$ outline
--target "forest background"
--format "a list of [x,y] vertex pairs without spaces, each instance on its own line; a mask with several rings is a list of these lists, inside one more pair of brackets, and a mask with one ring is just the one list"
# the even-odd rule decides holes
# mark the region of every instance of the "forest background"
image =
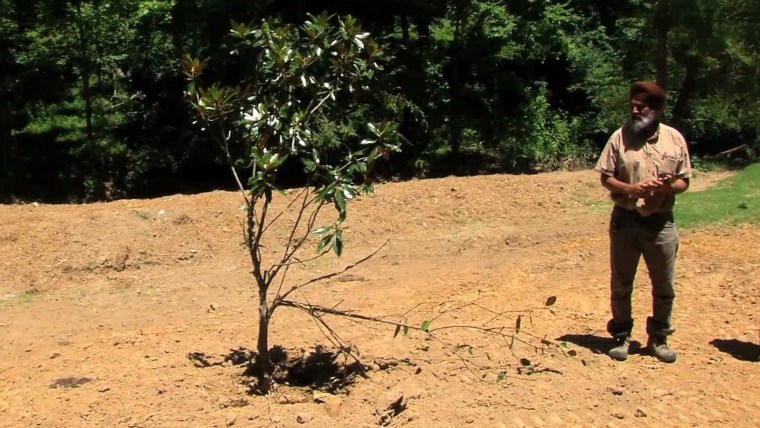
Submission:
[[[371,2],[344,0],[79,0],[0,0],[0,202],[39,200],[51,202],[93,201],[228,188],[232,185],[222,154],[203,132],[186,97],[188,82],[179,65],[183,54],[209,59],[205,79],[231,86],[244,79],[245,70],[232,54],[231,22],[257,23],[263,20],[300,25],[309,13],[352,14],[382,47],[386,60],[370,92],[359,95],[370,100],[368,108],[347,113],[342,120],[322,126],[315,138],[359,145],[357,129],[374,120],[387,119],[396,125],[402,152],[374,172],[384,179],[491,173],[529,173],[589,166],[612,131],[627,119],[627,86],[636,79],[658,80],[668,90],[667,121],[685,134],[695,161],[744,144],[756,154],[760,141],[760,4],[754,0],[585,0],[556,1],[524,0],[391,0]],[[283,168],[283,183],[297,186],[301,177],[295,168]]]

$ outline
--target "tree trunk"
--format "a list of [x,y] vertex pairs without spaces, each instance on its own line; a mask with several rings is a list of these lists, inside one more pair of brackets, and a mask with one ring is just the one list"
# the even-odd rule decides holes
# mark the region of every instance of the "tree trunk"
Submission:
[[10,193],[5,186],[5,178],[10,175],[8,172],[10,168],[11,139],[12,135],[11,115],[12,109],[8,106],[0,106],[0,194]]
[[410,35],[409,26],[410,25],[408,16],[404,13],[401,17],[402,38],[402,42],[405,46],[409,44],[410,39]]
[[90,75],[88,71],[83,71],[82,74],[83,91],[83,95],[85,102],[85,112],[86,126],[87,138],[89,142],[93,142],[92,115],[92,101],[90,83]]
[[656,41],[655,55],[654,62],[657,83],[665,90],[667,87],[667,83],[668,35],[671,27],[670,10],[670,0],[659,0],[656,5],[655,12],[653,19]]
[[85,102],[85,108],[86,130],[88,142],[93,142],[92,117],[92,104],[90,83],[91,71],[91,62],[86,50],[89,44],[87,30],[81,10],[80,3],[76,2],[77,18],[77,24],[79,48],[79,59],[81,70],[83,97]]
[[256,363],[261,371],[258,380],[258,388],[261,393],[266,395],[270,392],[273,386],[272,376],[274,370],[269,353],[268,340],[268,335],[269,311],[267,299],[267,287],[259,284],[259,325],[257,345],[257,352]]
[[[270,188],[266,188],[263,193],[264,203],[258,223],[259,229],[255,229],[256,225],[254,213],[254,201],[252,200],[248,210],[247,220],[248,224],[248,239],[247,243],[254,269],[252,273],[259,292],[259,327],[257,343],[257,356],[255,362],[259,369],[258,386],[259,392],[265,395],[270,393],[273,388],[273,377],[274,367],[271,360],[268,343],[268,330],[271,313],[275,309],[268,306],[267,295],[270,283],[261,270],[261,256],[259,252],[259,239],[264,230],[260,226],[266,223],[268,209],[272,201],[272,192]],[[252,195],[254,199],[258,196]]]
[[678,98],[672,110],[672,122],[675,127],[681,129],[687,113],[687,108],[691,100],[692,96],[697,88],[697,80],[698,68],[696,65],[686,66],[686,75],[679,91]]

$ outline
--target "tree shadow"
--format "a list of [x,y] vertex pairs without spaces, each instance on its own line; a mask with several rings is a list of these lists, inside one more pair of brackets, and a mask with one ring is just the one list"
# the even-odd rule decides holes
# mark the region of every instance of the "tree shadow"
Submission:
[[760,362],[760,345],[735,339],[730,339],[726,340],[722,339],[715,339],[710,342],[710,344],[716,347],[719,351],[730,354],[732,356],[736,359],[741,361],[756,362]]
[[[366,377],[366,368],[359,362],[351,359],[343,352],[333,351],[321,346],[308,350],[300,349],[287,349],[277,346],[270,349],[270,358],[274,368],[273,379],[276,384],[319,390],[333,393],[346,390],[354,384],[358,376]],[[234,366],[246,366],[241,375],[243,383],[248,384],[251,388],[250,393],[256,393],[256,382],[251,382],[250,378],[258,378],[261,374],[261,369],[256,363],[256,352],[241,347],[237,349],[231,349],[229,353],[218,357],[200,352],[192,352],[187,355],[195,367],[204,368],[229,365]]]
[[[587,349],[596,354],[607,354],[608,351],[615,346],[615,342],[613,338],[604,336],[599,336],[591,334],[566,334],[555,339],[558,341],[570,343]],[[642,346],[640,342],[633,340],[631,343],[629,354],[634,355],[641,355],[646,354],[646,350]]]

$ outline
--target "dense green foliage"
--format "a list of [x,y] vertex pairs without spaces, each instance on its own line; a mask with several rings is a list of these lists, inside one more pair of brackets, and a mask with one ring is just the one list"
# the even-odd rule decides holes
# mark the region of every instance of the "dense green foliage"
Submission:
[[230,30],[231,21],[256,24],[265,18],[276,23],[302,23],[307,13],[353,14],[381,45],[389,60],[373,91],[373,103],[321,128],[313,137],[325,142],[350,133],[381,112],[398,125],[405,147],[379,174],[404,177],[492,171],[532,172],[578,165],[593,157],[610,133],[625,120],[627,84],[636,79],[658,79],[669,92],[667,119],[684,132],[695,155],[715,153],[745,143],[757,150],[760,119],[760,44],[755,36],[759,27],[760,7],[755,0],[415,0],[376,2],[335,1],[220,0],[0,0],[0,198],[41,198],[49,200],[87,200],[207,189],[229,183],[221,154],[200,129],[184,96],[186,84],[178,62],[184,53],[210,60],[204,79],[233,85],[245,80],[249,65],[229,54],[236,42]]
[[699,192],[688,192],[678,197],[675,213],[680,227],[689,228],[704,224],[735,225],[760,222],[760,164],[753,164],[740,171],[734,176],[719,183],[715,186]]

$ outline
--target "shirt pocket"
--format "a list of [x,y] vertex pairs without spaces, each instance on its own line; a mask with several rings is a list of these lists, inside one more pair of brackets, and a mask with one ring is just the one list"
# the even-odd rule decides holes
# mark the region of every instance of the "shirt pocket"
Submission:
[[660,170],[661,173],[676,174],[678,170],[679,166],[681,162],[681,157],[668,154],[664,154],[661,161]]

